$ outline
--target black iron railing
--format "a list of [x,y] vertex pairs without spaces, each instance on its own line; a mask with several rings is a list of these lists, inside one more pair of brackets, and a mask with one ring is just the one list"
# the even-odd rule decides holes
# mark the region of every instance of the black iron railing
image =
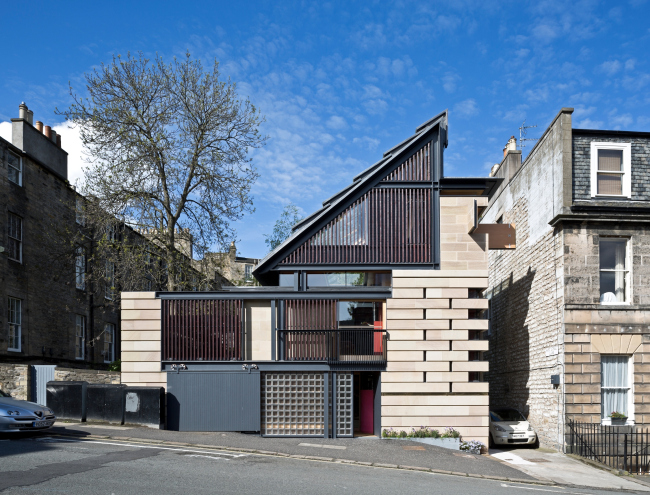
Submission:
[[567,446],[567,453],[572,453],[604,464],[612,468],[626,471],[636,474],[648,474],[650,470],[650,433],[647,429],[643,429],[632,426],[611,426],[607,425],[583,423],[569,420],[567,424],[566,438]]
[[368,364],[385,365],[387,358],[386,350],[387,336],[386,330],[360,329],[340,330],[278,330],[278,336],[280,355],[280,360],[293,361],[325,361],[329,364]]

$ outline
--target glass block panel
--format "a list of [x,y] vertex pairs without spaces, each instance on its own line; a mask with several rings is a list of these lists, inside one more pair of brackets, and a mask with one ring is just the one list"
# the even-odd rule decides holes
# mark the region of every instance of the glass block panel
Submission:
[[337,437],[353,437],[353,373],[337,373],[336,402],[336,419]]
[[325,404],[324,396],[325,378],[324,373],[294,373],[262,373],[261,399],[262,415],[261,433],[266,436],[324,436]]

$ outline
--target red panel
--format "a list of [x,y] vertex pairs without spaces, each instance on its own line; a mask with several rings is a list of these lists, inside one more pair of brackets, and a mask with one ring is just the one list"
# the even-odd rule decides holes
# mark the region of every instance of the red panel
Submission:
[[360,390],[360,409],[359,413],[360,417],[360,432],[370,434],[374,433],[374,390]]

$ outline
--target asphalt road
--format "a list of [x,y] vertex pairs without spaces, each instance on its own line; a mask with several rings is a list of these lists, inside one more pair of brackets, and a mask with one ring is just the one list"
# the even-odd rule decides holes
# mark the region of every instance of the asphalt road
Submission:
[[509,483],[497,481],[373,467],[367,467],[249,454],[243,454],[196,448],[171,447],[111,441],[95,441],[42,437],[0,440],[0,493],[33,494],[96,494],[100,495],[145,494],[231,494],[254,493],[309,494],[352,493],[358,494],[437,493],[448,495],[465,495],[469,493],[547,495],[558,493],[567,495],[612,493],[612,492]]

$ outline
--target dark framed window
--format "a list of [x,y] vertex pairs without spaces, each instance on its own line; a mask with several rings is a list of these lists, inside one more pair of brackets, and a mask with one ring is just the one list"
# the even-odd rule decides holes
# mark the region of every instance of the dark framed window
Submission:
[[22,218],[12,213],[8,213],[8,254],[9,258],[15,261],[22,262],[22,240],[23,223]]
[[7,157],[8,165],[8,179],[12,182],[22,187],[22,158],[19,156],[9,151]]

